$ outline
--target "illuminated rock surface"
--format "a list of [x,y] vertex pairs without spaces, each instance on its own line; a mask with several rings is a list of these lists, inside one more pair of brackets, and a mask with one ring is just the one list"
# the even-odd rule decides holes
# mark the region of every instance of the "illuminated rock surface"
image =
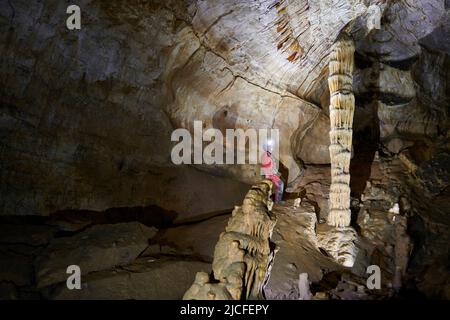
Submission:
[[[263,294],[270,299],[299,299],[299,274],[308,273],[312,299],[450,298],[448,276],[450,179],[449,86],[450,49],[449,4],[444,0],[383,1],[379,0],[286,1],[264,0],[77,1],[82,11],[82,29],[76,32],[65,29],[67,2],[54,0],[34,1],[14,0],[0,2],[0,289],[0,298],[11,299],[50,298],[181,299],[201,269],[209,273],[215,247],[235,205],[241,205],[250,187],[262,179],[258,165],[174,165],[169,157],[174,144],[169,137],[175,128],[193,129],[193,120],[202,121],[205,129],[280,129],[280,157],[287,189],[284,201],[271,209],[277,220],[271,239],[278,247]],[[328,226],[331,181],[329,145],[330,116],[329,61],[333,44],[345,31],[355,44],[353,83],[355,101],[350,167],[350,206],[345,225],[351,224],[353,268],[338,265],[339,249]],[[67,264],[81,263],[86,291],[80,293],[64,291]],[[380,265],[382,290],[376,292],[365,287],[368,265]],[[82,239],[93,230],[103,230],[94,240]],[[294,207],[295,198],[302,198],[300,206]],[[159,284],[153,289],[146,285],[153,281]],[[82,252],[94,253],[88,260]]]

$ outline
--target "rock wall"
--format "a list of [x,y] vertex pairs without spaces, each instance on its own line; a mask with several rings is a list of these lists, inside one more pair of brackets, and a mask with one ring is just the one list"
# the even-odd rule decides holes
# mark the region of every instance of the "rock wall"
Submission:
[[340,0],[326,1],[225,1],[78,1],[82,11],[82,30],[70,31],[65,28],[66,3],[54,0],[32,3],[22,0],[0,2],[0,104],[1,108],[0,127],[0,215],[44,215],[66,209],[104,210],[108,208],[155,205],[178,212],[181,218],[231,208],[240,201],[251,183],[260,178],[257,166],[173,166],[170,159],[172,129],[180,127],[192,130],[193,120],[201,120],[207,129],[280,128],[280,160],[288,170],[289,190],[300,190],[316,201],[319,221],[328,217],[329,127],[328,57],[333,43],[345,30],[354,38],[356,50],[353,85],[355,96],[353,159],[355,173],[350,185],[357,199],[364,190],[376,149],[380,149],[381,157],[401,157],[429,194],[438,196],[448,186],[447,171],[449,82],[448,1],[443,0],[373,1]]
[[[181,1],[164,2],[120,1],[78,1],[82,11],[82,28],[78,31],[68,31],[65,26],[67,3],[49,0],[39,2],[14,0],[0,2],[0,76],[1,136],[0,169],[2,180],[0,188],[0,215],[45,215],[59,210],[78,209],[103,210],[108,208],[155,205],[189,215],[233,208],[244,195],[248,186],[225,178],[204,174],[186,166],[174,167],[170,160],[172,123],[162,109],[162,77],[169,58],[168,52],[176,40],[175,35],[189,17],[188,6]],[[200,198],[211,200],[202,205]],[[213,196],[221,193],[220,199]]]
[[[252,3],[246,1],[130,1],[79,1],[82,12],[82,28],[78,32],[65,29],[66,4],[52,0],[31,4],[21,0],[1,2],[0,28],[2,32],[0,92],[2,109],[1,162],[2,187],[1,214],[45,214],[64,209],[83,209],[102,210],[113,207],[155,204],[165,206],[153,192],[154,173],[162,167],[170,167],[170,134],[174,127],[191,128],[193,120],[202,120],[206,127],[225,128],[279,128],[281,132],[281,160],[289,170],[289,181],[294,181],[301,173],[296,154],[297,146],[307,151],[309,143],[299,143],[316,119],[320,110],[309,97],[325,72],[323,58],[340,30],[365,9],[358,1],[336,1],[334,10],[320,2],[285,3],[277,9],[270,0]],[[259,172],[254,166],[230,167],[202,167],[202,170],[250,183],[257,181]],[[167,184],[169,190],[186,188],[184,183],[172,182],[174,176],[164,175],[160,183]],[[197,189],[196,194],[217,186],[217,179],[213,179]],[[284,29],[279,29],[281,20],[289,25],[289,40],[284,39]],[[233,189],[240,189],[242,185],[228,181],[218,183]],[[224,196],[233,200],[243,196],[241,192],[231,192]],[[189,207],[189,199],[180,198],[177,208]],[[337,10],[342,19],[334,19]],[[213,205],[217,209],[224,209],[223,205]]]

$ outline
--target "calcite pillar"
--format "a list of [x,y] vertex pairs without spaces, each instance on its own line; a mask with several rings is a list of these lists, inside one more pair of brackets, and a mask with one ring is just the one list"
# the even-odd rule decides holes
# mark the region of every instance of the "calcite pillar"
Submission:
[[352,144],[352,126],[355,106],[355,102],[352,83],[353,79],[354,53],[355,49],[353,41],[350,37],[344,35],[337,40],[330,55],[328,84],[330,92],[330,104],[329,108],[330,114],[330,144],[329,148],[331,163],[331,183],[329,197],[329,207],[328,224],[337,227],[346,227],[350,225],[351,214],[350,209],[350,164]]

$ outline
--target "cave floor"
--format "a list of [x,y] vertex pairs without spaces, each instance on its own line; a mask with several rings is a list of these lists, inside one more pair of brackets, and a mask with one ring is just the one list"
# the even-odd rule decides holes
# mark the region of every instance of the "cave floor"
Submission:
[[[30,299],[180,299],[191,284],[197,271],[210,271],[215,245],[231,214],[223,214],[207,218],[199,222],[189,222],[158,230],[135,221],[121,222],[113,224],[103,223],[86,226],[75,221],[69,227],[67,218],[61,225],[54,220],[50,223],[6,224],[0,225],[2,229],[0,240],[0,260],[10,262],[0,264],[0,295],[6,299]],[[308,273],[310,281],[317,284],[315,291],[323,290],[323,286],[320,282],[326,274],[345,272],[344,268],[337,264],[322,250],[317,247],[315,236],[317,219],[314,205],[305,200],[299,207],[294,207],[294,200],[286,200],[272,209],[278,220],[272,239],[278,249],[270,278],[265,289],[266,299],[298,299],[299,293],[298,277],[300,273]],[[81,265],[83,290],[67,290],[65,265]],[[62,226],[72,232],[58,232],[58,225]],[[22,237],[25,229],[28,237]]]

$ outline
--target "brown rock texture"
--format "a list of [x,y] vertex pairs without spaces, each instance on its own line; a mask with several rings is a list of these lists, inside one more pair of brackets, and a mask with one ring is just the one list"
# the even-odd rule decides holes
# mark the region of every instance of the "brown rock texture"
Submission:
[[56,238],[46,248],[35,262],[36,275],[38,289],[59,282],[64,282],[67,278],[67,268],[71,265],[76,265],[80,267],[82,274],[87,274],[91,272],[128,264],[140,255],[148,245],[148,240],[156,234],[157,230],[154,228],[149,228],[137,222],[108,225],[99,225],[91,227],[70,238]]
[[196,261],[180,261],[172,258],[157,259],[143,258],[118,270],[106,270],[89,274],[84,280],[85,284],[81,290],[68,290],[65,284],[58,286],[47,294],[49,298],[57,300],[155,300],[178,300],[182,298],[183,294],[190,284],[192,278],[198,269],[208,267],[207,263]]
[[[280,160],[289,169],[288,182],[292,183],[302,175],[304,164],[327,164],[330,160],[326,151],[329,145],[325,132],[329,122],[327,95],[328,57],[333,43],[344,30],[354,37],[358,57],[362,59],[362,76],[354,85],[362,90],[358,93],[355,127],[364,130],[370,117],[379,122],[382,142],[387,151],[396,153],[420,140],[425,142],[446,130],[446,75],[438,71],[448,66],[446,41],[436,41],[436,37],[445,37],[445,0],[394,2],[345,0],[280,2],[272,1],[168,1],[94,2],[85,0],[78,2],[83,13],[81,30],[73,32],[66,29],[64,23],[66,4],[53,0],[30,4],[22,0],[11,0],[1,4],[0,29],[2,38],[0,87],[2,129],[1,140],[2,184],[0,206],[2,215],[45,215],[63,209],[103,210],[113,207],[156,205],[193,214],[201,210],[191,203],[213,187],[223,187],[224,203],[212,201],[208,210],[231,209],[244,194],[245,185],[222,178],[210,178],[210,174],[224,176],[249,183],[257,182],[260,173],[255,166],[198,166],[209,173],[204,176],[187,168],[173,168],[170,159],[170,132],[177,127],[191,129],[194,120],[202,120],[206,128],[278,128],[280,132]],[[188,185],[197,187],[190,194],[183,193],[174,201],[167,201],[161,194],[171,195]],[[383,19],[380,28],[366,27],[378,5]],[[167,186],[160,193],[154,184]],[[180,176],[199,182],[188,184]]]
[[[189,215],[232,208],[245,193],[247,186],[224,178],[206,175],[186,166],[174,167],[170,160],[172,124],[170,120],[161,108],[163,91],[161,79],[169,57],[167,53],[175,43],[180,22],[190,16],[183,1],[174,1],[166,7],[163,2],[151,3],[135,1],[128,3],[122,1],[117,3],[84,1],[78,3],[83,13],[81,30],[72,32],[66,29],[65,23],[67,3],[49,0],[32,4],[21,0],[2,2],[0,11],[1,55],[0,91],[1,103],[1,177],[0,215],[47,215],[58,210],[73,209],[104,210],[113,207],[157,205]],[[223,196],[217,203],[212,198],[210,207],[198,208],[198,199],[213,188],[220,188]]]
[[224,300],[259,299],[263,298],[263,288],[269,276],[275,253],[274,246],[270,240],[276,220],[271,211],[272,182],[267,179],[251,187],[244,200],[242,207],[235,208],[225,230],[220,236],[215,248],[211,276],[204,272],[197,273],[194,283],[185,294],[183,300]]
[[[0,0],[0,299],[61,298],[111,299],[181,298],[192,283],[196,271],[213,269],[213,274],[199,272],[187,296],[214,299],[253,298],[294,299],[306,296],[312,299],[450,298],[449,270],[450,100],[450,8],[448,0],[295,0],[181,0],[77,1],[82,13],[81,30],[66,29],[68,2],[55,0]],[[259,165],[173,165],[171,133],[179,127],[193,132],[193,121],[202,121],[204,129],[278,129],[280,134],[279,159],[285,172],[286,191],[284,201],[270,209],[265,187],[261,185],[245,196],[250,186],[261,181]],[[355,49],[352,87],[354,96],[353,135],[345,145],[345,189],[335,193],[329,130],[337,120],[327,79],[334,77],[330,62],[333,45],[344,33],[352,37]],[[64,290],[67,265],[80,263],[86,291],[79,293]],[[374,263],[382,269],[382,291],[365,290],[366,268]],[[332,202],[345,202],[345,223],[337,223]],[[343,255],[355,260],[352,268],[336,263]],[[325,224],[327,219],[345,228],[331,231]],[[253,212],[262,223],[261,230],[254,230]],[[271,236],[279,249],[274,260]],[[157,235],[149,227],[162,225]],[[311,282],[308,293],[304,273]],[[228,230],[219,236],[229,218]]]

